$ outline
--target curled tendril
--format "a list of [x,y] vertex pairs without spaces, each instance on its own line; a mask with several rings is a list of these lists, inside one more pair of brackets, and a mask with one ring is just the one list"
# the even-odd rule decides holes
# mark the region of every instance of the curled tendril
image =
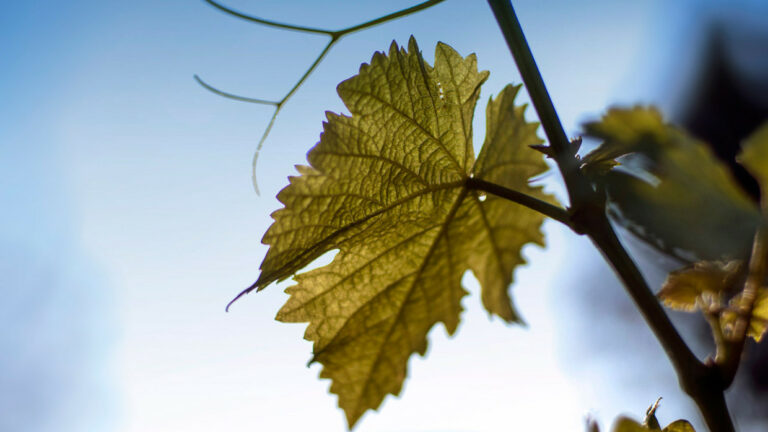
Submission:
[[283,106],[301,86],[326,56],[330,50],[343,36],[375,26],[396,19],[415,13],[441,3],[446,0],[431,0],[420,3],[411,7],[351,26],[342,29],[336,30],[296,25],[269,20],[239,12],[212,0],[203,0],[208,4],[229,15],[254,23],[286,30],[312,34],[324,35],[331,38],[323,49],[304,73],[280,101],[274,101],[242,96],[220,90],[204,81],[198,75],[194,76],[195,80],[204,88],[217,95],[233,100],[264,105],[270,105],[274,107],[273,113],[262,135],[257,144],[252,161],[252,179],[255,192],[259,195],[259,190],[256,175],[256,167],[259,154]]

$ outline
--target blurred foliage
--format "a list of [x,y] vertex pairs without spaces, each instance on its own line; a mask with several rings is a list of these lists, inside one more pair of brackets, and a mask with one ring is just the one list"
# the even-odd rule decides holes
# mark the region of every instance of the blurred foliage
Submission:
[[653,108],[636,107],[628,109],[612,109],[599,121],[585,125],[586,134],[602,140],[602,144],[583,158],[583,168],[598,188],[605,190],[617,220],[641,238],[673,256],[680,257],[692,262],[698,260],[743,259],[748,256],[754,234],[761,222],[759,210],[733,179],[727,167],[714,156],[707,146],[680,129],[664,123],[660,114]]
[[[703,259],[669,274],[658,295],[668,308],[685,311],[701,310],[714,326],[713,331],[729,338],[738,318],[749,320],[748,335],[759,341],[768,326],[768,288],[761,287],[745,301],[744,294],[747,267],[741,261],[749,258],[752,243],[759,228],[765,225],[765,217],[732,178],[727,167],[713,156],[706,146],[676,127],[665,124],[660,114],[653,108],[634,107],[630,109],[611,109],[600,121],[586,124],[586,134],[603,140],[601,145],[583,158],[583,168],[597,186],[606,190],[609,200],[616,208],[617,220],[642,238],[672,255]],[[746,140],[738,160],[757,179],[764,194],[768,189],[768,123]],[[619,161],[627,161],[629,167],[623,170]],[[767,200],[763,197],[763,210]]]

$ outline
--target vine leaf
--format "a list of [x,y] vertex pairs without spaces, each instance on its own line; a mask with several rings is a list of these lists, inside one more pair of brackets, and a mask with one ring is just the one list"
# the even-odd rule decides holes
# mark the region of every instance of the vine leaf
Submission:
[[744,267],[741,261],[718,261],[714,262],[708,261],[703,261],[670,273],[662,286],[658,296],[668,308],[690,312],[703,305],[714,303],[719,305],[724,294],[737,288],[743,274]]
[[695,432],[694,428],[688,421],[684,420],[678,420],[671,423],[664,428],[662,432]]
[[622,416],[614,425],[612,431],[615,432],[696,432],[692,425],[687,420],[678,420],[671,423],[662,429],[647,427],[631,419]]
[[[768,288],[762,287],[756,294],[747,332],[747,336],[752,337],[756,342],[760,342],[765,333],[768,328]],[[725,332],[729,332],[734,327],[736,322],[739,318],[739,313],[740,305],[743,301],[743,297],[740,293],[730,301],[729,308],[723,311],[721,319],[721,324]]]
[[768,123],[766,123],[750,136],[745,142],[742,148],[742,152],[738,155],[737,159],[750,173],[757,180],[761,190],[763,204],[765,207],[766,196],[768,196]]
[[[628,109],[612,109],[599,121],[585,125],[586,134],[604,140],[598,148],[584,157],[583,169],[593,182],[607,192],[614,216],[629,229],[650,243],[675,256],[686,253],[689,261],[703,260],[742,259],[748,256],[754,234],[761,221],[760,213],[745,192],[740,189],[726,166],[717,160],[708,147],[680,129],[664,123],[661,114],[653,108],[636,107]],[[610,169],[616,158],[621,158],[622,166]]]
[[648,408],[644,422],[641,424],[627,417],[620,417],[614,424],[612,431],[615,432],[696,432],[688,421],[680,419],[673,422],[662,429],[656,417],[655,413],[659,406],[660,398]]
[[615,108],[608,111],[600,121],[588,123],[584,125],[586,135],[601,139],[605,142],[583,158],[584,167],[589,167],[605,165],[610,166],[618,165],[614,160],[628,154],[652,149],[660,143],[664,143],[676,138],[670,135],[677,130],[664,127],[662,116],[656,109],[639,106],[629,108]]
[[463,58],[446,44],[437,44],[434,68],[425,62],[413,37],[407,51],[393,42],[388,54],[376,53],[369,64],[363,64],[358,75],[341,83],[337,90],[352,116],[328,113],[320,141],[308,154],[309,166],[297,166],[299,173],[277,197],[286,207],[273,213],[274,222],[262,241],[271,246],[261,266],[261,274],[249,291],[289,277],[326,252],[339,250],[329,265],[294,276],[297,284],[285,290],[291,296],[276,318],[285,322],[310,322],[304,337],[314,342],[314,360],[323,364],[321,377],[332,379],[330,391],[337,394],[351,428],[367,409],[376,409],[388,393],[398,395],[406,374],[408,358],[415,352],[425,355],[427,333],[433,325],[441,321],[450,335],[456,330],[465,289],[461,285],[462,274],[471,269],[481,284],[484,308],[508,322],[521,322],[508,294],[514,268],[525,262],[519,252],[526,243],[544,244],[540,228],[543,216],[519,205],[467,187],[467,180],[473,177],[493,182],[544,200],[553,201],[538,187],[529,186],[528,179],[548,169],[541,155],[526,148],[541,142],[535,133],[538,125],[524,121],[524,107],[513,106],[519,87],[507,86],[487,107],[487,137],[476,163],[472,141],[472,120],[481,85],[489,73],[478,72],[474,55]]
[[[761,192],[761,200],[763,216],[768,218],[768,123],[765,123],[745,141],[742,150],[737,159],[750,173],[758,182]],[[756,292],[747,334],[759,343],[768,328],[768,287],[762,287]],[[737,319],[737,315],[728,311],[724,316],[725,327]],[[737,309],[742,300],[740,294],[732,300],[733,309]]]

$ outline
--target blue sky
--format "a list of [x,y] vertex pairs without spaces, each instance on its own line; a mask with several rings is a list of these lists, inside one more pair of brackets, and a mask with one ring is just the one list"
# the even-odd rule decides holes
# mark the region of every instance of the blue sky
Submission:
[[[344,111],[334,87],[393,40],[404,44],[413,33],[429,60],[437,41],[446,42],[463,54],[477,52],[480,67],[492,73],[483,90],[480,110],[489,96],[519,78],[487,5],[481,1],[450,0],[428,11],[345,38],[284,108],[261,154],[258,175],[262,196],[255,196],[250,183],[250,161],[258,139],[271,114],[270,108],[227,101],[203,90],[192,79],[193,73],[227,91],[268,99],[280,98],[324,45],[323,38],[255,26],[227,16],[196,0],[109,2],[78,0],[19,2],[7,5],[0,17],[0,239],[0,286],[4,300],[0,307],[0,413],[0,430],[26,431],[152,431],[345,430],[343,418],[316,367],[305,368],[312,346],[302,339],[303,326],[276,323],[273,316],[285,299],[285,283],[239,301],[227,315],[223,305],[256,278],[265,247],[259,242],[278,203],[273,197],[319,137],[325,110]],[[364,416],[358,431],[580,430],[589,412],[608,424],[619,411],[640,414],[659,392],[652,390],[614,399],[623,392],[585,385],[590,367],[563,355],[563,309],[559,289],[573,272],[597,259],[584,244],[550,222],[546,225],[549,250],[526,248],[532,265],[517,272],[514,296],[530,327],[508,327],[485,316],[475,294],[463,301],[466,310],[458,335],[449,341],[441,327],[432,330],[428,357],[411,359],[408,381],[400,398],[388,397],[380,411]],[[612,103],[665,102],[657,90],[667,51],[653,49],[685,28],[681,7],[661,10],[660,2],[596,1],[575,2],[522,0],[514,3],[561,116],[570,132]],[[410,1],[231,1],[227,4],[242,11],[277,20],[334,28],[346,26],[414,4]],[[481,142],[484,116],[476,116],[476,142]],[[551,190],[561,193],[550,175]],[[671,408],[680,396],[669,395]]]

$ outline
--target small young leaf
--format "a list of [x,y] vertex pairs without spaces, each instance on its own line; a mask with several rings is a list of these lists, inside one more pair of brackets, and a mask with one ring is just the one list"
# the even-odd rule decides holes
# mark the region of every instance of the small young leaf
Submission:
[[741,262],[737,261],[724,262],[720,261],[716,262],[705,261],[698,262],[693,265],[670,273],[664,283],[658,295],[667,307],[678,310],[687,311],[693,311],[701,303],[707,303],[710,297],[718,297],[722,293],[732,288],[742,270]]
[[[631,109],[612,109],[598,122],[586,125],[587,134],[604,140],[603,144],[584,158],[584,170],[595,183],[606,190],[614,213],[618,220],[639,236],[674,255],[682,250],[699,259],[711,260],[744,258],[748,256],[754,234],[761,221],[759,211],[749,198],[738,186],[725,166],[717,160],[707,147],[682,131],[663,122],[658,112],[652,109],[635,107]],[[628,160],[623,169],[605,170],[606,164],[621,156],[627,156]]]
[[649,429],[633,420],[629,418],[625,417],[620,417],[614,424],[612,432],[649,432]]
[[582,161],[586,168],[590,169],[592,165],[600,165],[604,164],[615,165],[615,159],[631,153],[647,151],[676,139],[677,130],[665,127],[660,113],[656,109],[637,106],[627,109],[618,108],[610,109],[600,121],[584,124],[585,134],[603,140],[603,144],[585,156]]
[[[659,429],[645,426],[627,417],[620,417],[614,424],[612,432],[652,432],[659,431]],[[696,432],[695,430],[689,422],[685,420],[676,420],[662,429],[661,432]]]
[[544,216],[521,206],[493,196],[484,196],[465,185],[473,177],[500,184],[543,200],[552,200],[538,187],[529,186],[528,179],[547,170],[543,156],[527,147],[542,142],[536,135],[537,125],[524,121],[524,107],[513,106],[519,87],[507,86],[497,98],[489,102],[487,113],[487,139],[475,163],[472,141],[472,117],[481,84],[487,79],[487,72],[477,72],[475,55],[464,58],[442,42],[436,48],[434,68],[425,62],[413,38],[407,51],[393,43],[387,56],[377,52],[358,74],[337,87],[352,117],[330,113],[319,143],[308,153],[309,167],[302,167],[277,197],[286,207],[272,214],[275,220],[262,241],[271,246],[261,266],[262,272],[253,288],[261,289],[272,282],[290,277],[326,251],[339,250],[331,264],[296,276],[297,284],[285,290],[291,296],[276,318],[286,322],[310,322],[304,337],[314,342],[314,360],[323,364],[322,377],[332,379],[331,392],[336,393],[352,427],[367,409],[376,409],[387,394],[399,394],[406,373],[408,358],[415,352],[425,354],[429,329],[441,321],[449,333],[455,332],[465,291],[460,282],[465,271],[471,268],[482,286],[482,301],[487,310],[508,322],[521,322],[508,294],[514,268],[524,262],[519,250],[527,243],[544,244],[540,227]]
[[[657,431],[660,429],[655,429],[644,426],[631,419],[624,417],[618,419],[613,428],[612,432],[652,432]],[[696,432],[695,430],[689,422],[685,420],[678,420],[671,423],[661,430],[661,432]]]
[[[763,287],[757,293],[753,307],[752,314],[749,327],[746,334],[759,343],[768,328],[768,287]],[[742,295],[740,294],[732,299],[730,303],[731,307],[723,312],[721,319],[721,324],[725,332],[728,333],[734,325],[738,317],[739,306],[742,302]]]
[[754,338],[759,343],[768,328],[768,288],[764,287],[758,291],[753,308],[748,335]]
[[694,428],[688,421],[684,420],[677,420],[665,427],[662,432],[695,432]]
[[763,196],[764,205],[765,207],[766,196],[768,196],[768,123],[766,123],[750,136],[744,143],[741,154],[736,158],[757,180]]

